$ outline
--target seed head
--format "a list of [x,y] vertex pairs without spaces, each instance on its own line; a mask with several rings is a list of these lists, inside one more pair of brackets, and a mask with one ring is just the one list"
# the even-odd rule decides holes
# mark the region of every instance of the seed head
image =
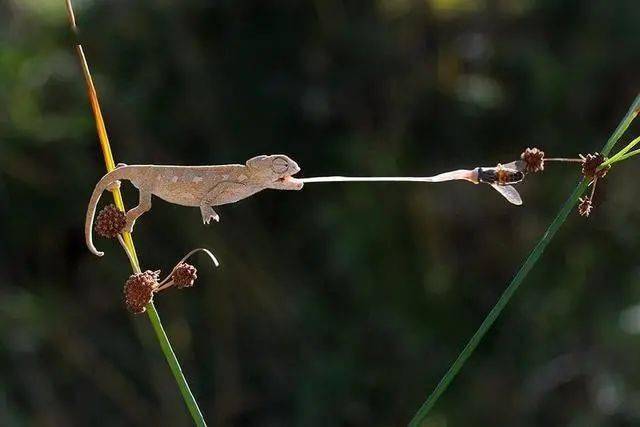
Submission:
[[95,223],[95,228],[96,233],[104,237],[110,238],[114,238],[124,230],[126,223],[125,213],[120,210],[113,204],[109,204],[102,209],[97,216]]
[[592,199],[588,196],[585,197],[579,199],[580,202],[578,206],[578,211],[580,215],[588,218],[593,208]]
[[602,169],[598,170],[598,168],[607,158],[602,154],[597,152],[592,154],[587,154],[586,156],[582,156],[583,158],[582,174],[587,178],[591,179],[596,178],[600,178],[604,177],[610,168],[610,165]]
[[172,279],[176,287],[180,289],[193,286],[195,281],[197,278],[197,269],[192,265],[183,262],[178,265],[174,270],[172,274]]
[[537,148],[527,148],[521,155],[521,159],[524,161],[526,173],[535,173],[544,170],[544,157],[545,153]]
[[131,275],[124,285],[124,301],[128,311],[134,314],[140,314],[146,312],[146,305],[152,301],[154,292],[158,285],[158,279],[159,271],[153,272],[149,270],[142,273],[138,273]]

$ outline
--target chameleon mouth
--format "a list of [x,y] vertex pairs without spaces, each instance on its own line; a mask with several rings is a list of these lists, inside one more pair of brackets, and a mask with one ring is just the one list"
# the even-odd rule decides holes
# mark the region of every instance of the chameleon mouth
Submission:
[[290,175],[287,175],[277,180],[278,187],[282,189],[295,190],[299,190],[303,188],[303,181]]

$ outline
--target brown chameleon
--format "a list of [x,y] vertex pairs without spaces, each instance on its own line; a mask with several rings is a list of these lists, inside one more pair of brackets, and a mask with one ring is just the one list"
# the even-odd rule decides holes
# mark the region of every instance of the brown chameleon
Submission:
[[152,195],[177,205],[199,207],[205,224],[209,224],[211,219],[219,222],[219,216],[212,207],[236,202],[253,195],[265,189],[288,190],[301,190],[304,182],[293,177],[300,169],[296,162],[285,155],[261,155],[249,159],[245,165],[236,164],[203,166],[135,165],[120,164],[112,171],[103,176],[95,187],[88,206],[85,223],[85,240],[90,251],[99,257],[104,254],[95,248],[92,238],[92,226],[98,201],[105,190],[117,188],[120,184],[120,180],[129,180],[139,191],[139,204],[127,212],[125,231],[131,232],[137,218],[151,208]]

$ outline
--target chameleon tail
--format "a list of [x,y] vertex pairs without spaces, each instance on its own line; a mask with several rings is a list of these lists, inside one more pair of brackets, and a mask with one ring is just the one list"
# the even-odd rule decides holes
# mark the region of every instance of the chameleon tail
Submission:
[[103,256],[105,252],[98,251],[93,243],[92,234],[92,227],[98,203],[104,191],[115,185],[119,185],[119,180],[127,178],[126,167],[119,167],[103,176],[97,184],[91,196],[86,214],[85,223],[85,239],[88,249],[94,254],[98,256]]

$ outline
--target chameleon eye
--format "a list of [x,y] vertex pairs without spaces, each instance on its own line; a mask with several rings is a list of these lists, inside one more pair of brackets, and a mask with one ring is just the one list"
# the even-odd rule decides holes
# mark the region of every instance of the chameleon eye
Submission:
[[273,171],[279,174],[286,172],[289,168],[289,164],[288,163],[284,158],[280,157],[276,157],[273,161],[272,163],[272,167]]

